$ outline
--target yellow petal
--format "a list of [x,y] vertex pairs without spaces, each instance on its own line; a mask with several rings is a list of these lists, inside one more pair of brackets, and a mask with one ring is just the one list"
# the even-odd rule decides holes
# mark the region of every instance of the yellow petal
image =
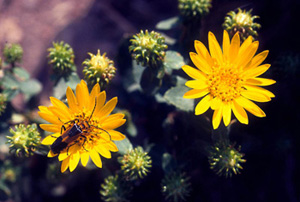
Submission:
[[186,82],[185,85],[190,88],[199,89],[203,89],[208,87],[208,86],[205,81],[207,80],[190,80]]
[[115,97],[113,98],[106,103],[99,111],[95,112],[95,116],[101,117],[105,117],[110,114],[115,107],[118,101],[117,97]]
[[60,120],[60,121],[64,123],[65,122],[66,122],[70,120],[70,117],[69,119],[67,115],[66,117],[66,114],[60,109],[55,107],[55,106],[51,106],[47,108]]
[[269,52],[267,49],[266,51],[264,51],[260,53],[254,57],[253,58],[246,66],[244,70],[246,70],[257,67],[258,66],[264,61],[267,56]]
[[222,105],[220,108],[215,110],[213,116],[212,125],[213,123],[213,128],[216,129],[218,128],[221,121],[222,115]]
[[249,48],[252,43],[253,38],[251,37],[253,36],[249,36],[242,44],[239,50],[238,56],[243,56],[243,54],[245,54]]
[[58,117],[52,114],[53,115],[49,115],[49,113],[39,112],[38,111],[39,116],[43,119],[50,123],[59,125],[63,123],[58,119]]
[[113,152],[117,152],[118,150],[118,149],[114,142],[110,141],[108,143],[107,141],[104,145],[106,148]]
[[215,110],[220,108],[220,107],[222,104],[222,100],[220,98],[216,97],[212,99],[211,104],[211,109]]
[[222,47],[223,49],[223,57],[224,61],[228,61],[229,59],[229,53],[230,43],[230,39],[227,31],[225,30],[224,29],[223,36],[223,43]]
[[206,74],[209,74],[211,71],[211,67],[213,63],[213,62],[209,53],[207,49],[203,43],[199,41],[195,40],[195,49],[197,53],[198,57],[198,59],[196,61],[197,65],[194,63],[197,67],[200,70]]
[[68,153],[65,149],[64,151],[59,153],[58,160],[61,161],[62,161],[69,157]]
[[119,141],[125,139],[125,135],[124,135],[121,133],[117,131],[113,130],[109,130],[107,131],[110,135],[112,140]]
[[231,104],[231,107],[233,112],[235,116],[240,122],[244,124],[248,124],[248,116],[245,110],[234,100],[233,101]]
[[209,109],[212,98],[211,95],[208,95],[206,96],[196,105],[195,110],[195,115],[199,115],[204,113],[205,112]]
[[70,157],[66,159],[62,162],[61,167],[61,171],[62,173],[66,171],[69,166],[69,161]]
[[96,102],[95,106],[96,105],[94,112],[94,115],[92,116],[99,116],[97,115],[104,105],[106,100],[106,93],[107,92],[103,91],[97,96]]
[[98,83],[95,85],[94,86],[90,94],[89,99],[89,105],[88,110],[91,111],[95,108],[95,104],[96,96],[98,96],[100,92],[100,87]]
[[42,140],[41,144],[46,145],[52,145],[53,143],[57,138],[58,137],[60,136],[60,133],[54,133],[56,134],[49,135],[43,139],[43,142]]
[[108,115],[110,116],[100,118],[99,121],[99,122],[110,121],[122,119],[126,116],[125,115],[121,113],[115,113],[117,114]]
[[61,125],[51,124],[40,124],[40,126],[43,130],[55,133],[60,133],[61,131]]
[[88,152],[85,152],[81,153],[81,164],[85,167],[87,165],[89,158],[89,153]]
[[230,63],[234,63],[233,62],[236,58],[238,54],[240,46],[240,38],[238,32],[237,32],[232,39],[229,50],[229,55]]
[[61,101],[54,97],[50,97],[50,100],[53,105],[54,106],[58,109],[59,109],[64,112],[65,117],[67,117],[67,119],[71,119],[72,118],[71,115],[69,108]]
[[256,86],[248,85],[244,85],[245,88],[250,91],[255,92],[266,95],[267,96],[271,98],[274,98],[275,96],[273,93],[263,88]]
[[59,154],[54,154],[51,149],[48,153],[47,157],[51,158],[57,156]]
[[239,67],[243,67],[247,65],[251,60],[255,54],[258,48],[259,44],[259,43],[260,42],[256,41],[254,42],[247,47],[247,49],[243,51],[242,49],[241,51],[242,47],[241,48],[239,52],[238,58],[236,62],[237,66]]
[[216,59],[219,64],[222,64],[223,62],[223,56],[221,48],[215,36],[212,32],[209,32],[208,36],[209,48],[211,56],[211,57]]
[[73,112],[78,112],[79,106],[78,101],[77,103],[77,99],[74,94],[71,88],[69,87],[68,86],[66,93],[66,95],[69,107]]
[[101,145],[99,145],[96,147],[95,148],[98,153],[100,153],[100,155],[108,159],[112,158],[111,157],[111,154],[109,150],[105,148]]
[[[202,80],[206,80],[206,78],[204,74],[200,71],[199,70],[194,68],[187,65],[183,65],[185,66],[182,66],[182,68],[186,74],[188,74],[191,78],[196,79]],[[193,55],[191,52],[190,55]],[[191,57],[192,59],[192,56]]]
[[80,158],[79,152],[77,150],[77,152],[70,156],[69,165],[70,172],[74,171],[74,170],[77,166],[79,162]]
[[94,149],[90,151],[90,156],[92,160],[97,167],[102,168],[102,162],[98,153],[98,151],[97,153]]
[[208,88],[204,88],[206,89],[194,89],[190,90],[184,94],[183,98],[190,99],[199,98],[204,96],[209,93]]
[[251,79],[247,79],[245,83],[249,85],[265,86],[271,85],[275,83],[276,83],[276,81],[271,79],[261,78],[249,78]]
[[242,90],[241,95],[244,97],[251,100],[259,102],[267,102],[271,100],[271,98],[267,96],[266,95],[251,91],[247,90],[244,91],[243,92]]
[[79,108],[83,108],[83,107],[87,108],[88,106],[89,97],[89,93],[88,88],[86,84],[82,79],[80,83],[80,84],[77,85],[76,90],[76,96],[79,106]]
[[120,120],[112,121],[105,121],[102,125],[103,128],[107,130],[109,130],[117,128],[123,125],[126,121],[125,119],[118,119]]
[[229,103],[225,103],[223,106],[223,113],[222,111],[223,115],[223,121],[225,126],[228,126],[231,120],[231,108]]
[[255,68],[252,68],[245,71],[241,74],[241,77],[248,78],[253,78],[259,76],[264,73],[269,69],[271,65],[269,64],[263,64],[265,65],[261,65]]
[[263,117],[267,116],[265,114],[256,104],[249,100],[241,96],[236,99],[235,99],[238,104],[243,107],[248,111],[254,115],[258,117]]

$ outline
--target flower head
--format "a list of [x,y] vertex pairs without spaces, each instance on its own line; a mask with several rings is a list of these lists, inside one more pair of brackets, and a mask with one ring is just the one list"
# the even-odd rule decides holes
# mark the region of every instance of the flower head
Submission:
[[75,70],[76,68],[74,64],[74,53],[72,47],[68,44],[62,41],[60,42],[53,42],[53,47],[52,47],[48,49],[49,55],[48,53],[49,61],[49,65],[50,63],[53,67],[53,71],[58,75],[68,75],[70,72]]
[[145,153],[143,149],[143,148],[139,146],[133,150],[128,151],[124,156],[120,157],[119,158],[119,162],[122,164],[121,169],[123,170],[124,174],[129,176],[130,178],[135,179],[139,177],[142,178],[147,175],[147,174],[152,166],[152,162],[151,158],[146,151]]
[[227,31],[224,31],[223,40],[223,52],[213,33],[209,32],[208,38],[210,54],[201,41],[195,41],[195,48],[197,53],[190,52],[190,56],[197,69],[184,65],[182,68],[193,80],[185,82],[187,86],[193,89],[184,94],[184,98],[192,99],[204,97],[195,107],[195,114],[198,115],[202,114],[210,108],[214,111],[212,122],[214,129],[218,128],[222,118],[226,127],[231,122],[231,113],[233,112],[236,118],[243,124],[248,124],[248,116],[244,109],[258,117],[266,117],[265,113],[254,103],[251,100],[258,102],[269,102],[275,95],[271,92],[258,86],[266,86],[276,83],[273,79],[257,78],[269,69],[270,65],[266,64],[261,65],[267,56],[269,51],[264,51],[254,56],[258,48],[258,41],[252,42],[252,37],[250,36],[240,46],[240,39],[238,33],[234,35],[233,39],[230,41]]
[[105,52],[102,56],[100,53],[99,49],[96,56],[91,53],[88,54],[91,56],[91,59],[87,59],[82,63],[86,65],[83,70],[83,72],[85,75],[85,79],[86,79],[89,86],[93,86],[97,83],[99,83],[101,88],[105,87],[109,82],[111,80],[114,78],[116,72],[116,68],[114,66],[114,62],[107,57]]
[[112,176],[113,175],[109,176],[105,179],[103,184],[101,184],[102,189],[100,190],[101,198],[103,201],[108,202],[128,202],[128,200],[127,199],[132,189],[131,185],[122,180],[118,175]]
[[243,169],[240,163],[243,163],[247,161],[244,158],[243,160],[244,154],[239,152],[241,148],[239,146],[238,150],[233,147],[232,145],[227,146],[220,144],[222,145],[217,145],[211,148],[210,154],[208,158],[209,159],[210,167],[213,170],[219,175],[221,176],[222,175],[228,177],[228,176],[232,177],[232,173],[236,174],[240,173],[239,169]]
[[118,149],[112,140],[122,140],[126,137],[119,132],[115,131],[114,129],[124,124],[126,120],[122,118],[125,116],[119,113],[111,115],[110,114],[117,104],[117,97],[113,98],[105,104],[106,99],[106,95],[105,91],[100,92],[100,87],[97,83],[93,88],[90,94],[86,83],[82,80],[76,87],[76,97],[70,87],[67,88],[66,95],[68,103],[68,107],[61,101],[53,97],[50,97],[52,105],[48,107],[42,106],[39,107],[39,115],[51,124],[41,124],[40,127],[45,130],[53,133],[45,138],[41,143],[45,145],[51,145],[48,157],[58,156],[59,161],[62,161],[61,172],[63,172],[68,169],[72,172],[77,166],[80,159],[83,166],[86,166],[90,157],[97,167],[102,167],[102,162],[100,158],[100,155],[106,158],[111,158],[111,152],[116,152]]
[[14,131],[11,127],[10,131],[12,134],[12,136],[7,136],[7,140],[8,138],[7,144],[10,144],[9,148],[10,152],[14,152],[17,156],[25,156],[27,157],[33,154],[37,147],[40,143],[40,138],[41,140],[40,134],[37,130],[37,128],[36,124],[29,125],[25,126],[24,124],[18,124],[20,125],[16,126]]
[[262,26],[258,23],[255,23],[254,20],[260,17],[258,16],[252,16],[251,14],[252,10],[250,10],[246,12],[246,10],[241,10],[239,7],[237,13],[233,12],[235,11],[230,11],[225,18],[225,20],[223,24],[224,29],[228,31],[232,37],[235,33],[239,32],[241,39],[245,41],[248,36],[257,37],[258,35],[256,29],[258,29]]
[[137,63],[142,65],[143,66],[157,67],[163,60],[165,56],[165,48],[166,50],[167,46],[165,43],[165,38],[160,35],[159,33],[152,31],[149,33],[147,29],[145,32],[142,29],[139,34],[133,35],[133,39],[130,40],[131,44],[129,47],[129,51],[133,53],[132,56],[137,62]]
[[176,202],[181,201],[185,201],[188,196],[190,195],[191,189],[190,177],[186,176],[186,173],[178,171],[173,171],[169,173],[163,178],[161,185],[162,187],[162,191],[165,197],[166,201],[172,201]]
[[23,51],[22,47],[18,44],[6,44],[3,51],[3,55],[6,62],[9,63],[21,62],[23,55]]
[[179,2],[178,6],[181,16],[186,20],[199,19],[203,16],[207,15],[209,13],[209,9],[212,7],[211,2],[211,0],[179,0]]

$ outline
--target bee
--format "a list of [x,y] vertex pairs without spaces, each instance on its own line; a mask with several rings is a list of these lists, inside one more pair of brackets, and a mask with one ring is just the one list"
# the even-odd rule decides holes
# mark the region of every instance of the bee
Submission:
[[[68,149],[73,145],[77,143],[77,139],[81,136],[84,140],[84,141],[82,145],[85,150],[86,150],[84,146],[85,143],[87,139],[87,137],[83,134],[87,132],[86,129],[93,127],[101,130],[105,132],[109,135],[111,141],[111,137],[110,135],[106,130],[89,124],[89,122],[93,115],[96,107],[96,102],[95,100],[95,105],[93,110],[90,116],[88,121],[81,120],[78,118],[67,122],[62,125],[61,132],[62,135],[57,138],[50,147],[50,148],[54,154],[58,154],[59,153],[64,149],[68,147]],[[71,124],[71,125],[67,130],[65,126],[67,124]],[[73,142],[75,142],[73,144],[69,145],[69,144]]]

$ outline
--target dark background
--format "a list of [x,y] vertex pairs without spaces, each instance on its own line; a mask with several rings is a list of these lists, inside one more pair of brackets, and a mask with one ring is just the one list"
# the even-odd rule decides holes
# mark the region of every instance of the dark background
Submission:
[[[108,93],[110,97],[119,96],[119,106],[129,110],[138,129],[138,138],[130,138],[134,146],[143,145],[146,139],[155,145],[150,154],[153,160],[153,168],[150,174],[136,187],[132,197],[132,201],[163,201],[160,191],[160,181],[164,174],[161,168],[161,154],[166,151],[175,155],[179,164],[183,165],[187,175],[191,176],[192,188],[191,196],[186,201],[300,201],[299,150],[299,127],[300,115],[298,106],[300,102],[299,67],[300,69],[299,33],[298,29],[300,0],[237,1],[213,0],[211,12],[203,20],[202,28],[197,39],[207,44],[207,34],[209,30],[215,33],[217,39],[221,42],[223,30],[221,26],[226,13],[239,7],[243,9],[253,9],[252,13],[261,17],[255,21],[261,24],[262,28],[258,30],[260,46],[258,52],[265,50],[271,50],[265,62],[272,65],[265,77],[274,79],[278,82],[272,86],[268,87],[276,96],[271,102],[258,104],[268,116],[262,119],[249,115],[249,125],[235,124],[230,135],[231,140],[241,146],[247,162],[243,166],[242,174],[229,178],[219,177],[209,169],[207,158],[201,151],[201,145],[196,142],[209,139],[201,130],[194,126],[190,128],[179,116],[190,117],[194,115],[178,112],[174,128],[170,134],[162,127],[162,123],[174,108],[164,104],[157,104],[154,99],[137,92],[129,94],[123,89],[121,84],[123,80],[126,65],[116,63],[119,73]],[[28,11],[28,6],[15,0],[2,2],[0,18],[4,19],[15,17],[24,36],[17,40],[23,46],[25,54],[24,67],[32,72],[33,76],[43,82],[45,90],[41,95],[41,102],[48,98],[52,83],[49,78],[46,54],[46,48],[50,46],[52,40],[58,41],[63,40],[73,47],[79,72],[82,61],[88,57],[87,52],[95,53],[99,49],[115,61],[119,61],[121,43],[124,38],[136,33],[143,29],[154,30],[157,22],[178,14],[177,0],[125,0],[73,1],[78,3],[66,18],[60,27],[48,20],[53,13],[49,13],[48,18],[42,12],[47,10],[47,3],[37,1]],[[108,174],[97,170],[89,171],[84,168],[78,168],[69,176],[65,177],[62,183],[66,188],[65,195],[58,197],[51,196],[51,190],[58,184],[43,181],[43,171],[47,158],[34,156],[33,161],[33,169],[28,171],[32,177],[32,191],[23,196],[23,201],[100,201],[99,191],[100,185]],[[22,26],[32,20],[41,22],[34,27]],[[192,148],[189,156],[185,156],[180,152],[188,147]],[[172,139],[171,144],[168,138],[173,135],[177,137],[176,141]],[[27,13],[28,19],[22,17],[22,12]],[[31,30],[44,30],[41,34]],[[113,169],[118,166],[116,162],[111,165]],[[40,57],[31,56],[38,52]],[[33,43],[38,44],[35,51]],[[51,7],[59,1],[53,1]],[[48,26],[49,32],[43,26]],[[124,55],[129,54],[124,49]],[[114,160],[104,161],[104,164]],[[35,36],[30,39],[27,35]],[[18,13],[12,11],[20,9]],[[39,166],[34,165],[37,160]],[[1,39],[2,46],[5,41]],[[207,116],[212,117],[208,112]]]

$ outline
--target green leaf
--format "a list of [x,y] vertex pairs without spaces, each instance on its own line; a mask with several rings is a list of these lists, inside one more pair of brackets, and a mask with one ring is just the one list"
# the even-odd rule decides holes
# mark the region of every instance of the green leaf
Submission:
[[24,92],[25,98],[25,100],[27,100],[34,95],[35,95],[41,92],[42,88],[42,86],[40,82],[38,80],[34,79],[31,79],[20,83],[20,89],[23,94]]
[[4,89],[2,93],[6,96],[7,101],[10,101],[20,92],[19,89]]
[[184,86],[184,79],[180,77],[177,77],[177,84],[175,87],[171,87],[169,90],[168,89],[164,95],[164,97],[167,102],[168,103],[175,106],[177,108],[184,111],[193,111],[194,107],[194,103],[193,99],[187,99],[183,98],[183,96],[189,89],[188,87]]
[[129,121],[127,125],[126,132],[132,137],[136,137],[137,135],[137,129],[135,125],[131,120],[130,123]]
[[125,140],[119,141],[113,141],[116,145],[119,151],[118,152],[122,155],[126,154],[128,151],[133,149],[133,147],[131,143],[128,138],[123,139]]
[[19,81],[17,81],[15,77],[12,75],[8,73],[6,73],[1,82],[4,89],[16,90],[19,89]]
[[24,69],[19,67],[17,67],[13,68],[13,70],[14,75],[16,75],[19,79],[25,81],[23,80],[28,80],[30,78],[30,74]]
[[59,98],[57,99],[61,99],[66,96],[65,95],[66,93],[67,87],[69,87],[74,90],[75,90],[78,83],[80,83],[80,79],[76,73],[74,72],[67,78],[63,78],[65,77],[60,78],[56,85],[53,89],[53,93],[54,97]]
[[167,73],[171,74],[173,70],[177,70],[181,69],[181,68],[184,64],[185,66],[184,59],[181,55],[181,54],[175,51],[166,51],[166,55],[164,61],[164,66]]
[[168,153],[164,153],[162,156],[162,168],[165,173],[168,173],[172,171],[176,168],[176,162],[172,156],[173,155],[171,155]]
[[176,17],[169,18],[165,20],[161,21],[160,22],[156,24],[156,29],[163,30],[169,30],[175,27],[179,24],[179,18],[178,16],[174,16]]

